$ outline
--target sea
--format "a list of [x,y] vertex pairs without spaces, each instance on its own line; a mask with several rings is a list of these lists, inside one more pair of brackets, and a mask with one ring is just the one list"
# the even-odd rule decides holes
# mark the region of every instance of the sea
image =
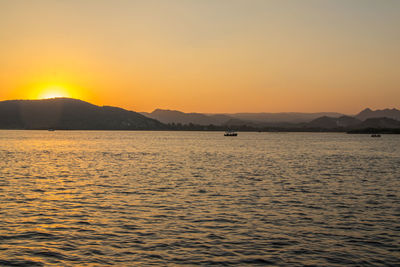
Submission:
[[400,266],[400,135],[383,135],[379,138],[373,138],[369,135],[353,135],[342,133],[277,133],[239,132],[238,137],[225,137],[223,132],[115,131],[24,131],[2,130],[0,134],[0,266],[266,266]]

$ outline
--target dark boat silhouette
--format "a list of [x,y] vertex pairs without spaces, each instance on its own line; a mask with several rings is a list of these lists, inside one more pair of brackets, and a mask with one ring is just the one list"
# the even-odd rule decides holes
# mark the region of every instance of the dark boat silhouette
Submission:
[[235,131],[229,130],[225,132],[224,136],[237,136],[238,135]]

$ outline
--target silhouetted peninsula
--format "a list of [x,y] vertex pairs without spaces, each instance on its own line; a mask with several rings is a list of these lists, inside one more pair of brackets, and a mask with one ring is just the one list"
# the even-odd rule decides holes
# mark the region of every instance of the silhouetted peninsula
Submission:
[[120,108],[108,106],[97,106],[80,100],[68,98],[53,98],[55,99],[33,100],[12,100],[0,102],[0,129],[49,129],[82,130],[155,130],[166,129],[167,126],[154,119],[148,118],[138,113]]

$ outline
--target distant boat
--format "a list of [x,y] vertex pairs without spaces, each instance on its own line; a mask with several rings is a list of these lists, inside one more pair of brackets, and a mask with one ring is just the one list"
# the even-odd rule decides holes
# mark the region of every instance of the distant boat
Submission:
[[237,136],[238,135],[235,131],[229,130],[225,132],[224,136]]
[[372,134],[371,137],[381,137],[381,135],[379,134]]

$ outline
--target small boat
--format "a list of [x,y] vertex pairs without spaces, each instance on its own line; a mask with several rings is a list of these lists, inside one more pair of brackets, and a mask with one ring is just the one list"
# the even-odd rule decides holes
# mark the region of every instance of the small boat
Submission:
[[379,134],[372,134],[371,137],[381,137],[381,135]]
[[238,135],[235,131],[229,130],[225,132],[224,136],[237,136]]

